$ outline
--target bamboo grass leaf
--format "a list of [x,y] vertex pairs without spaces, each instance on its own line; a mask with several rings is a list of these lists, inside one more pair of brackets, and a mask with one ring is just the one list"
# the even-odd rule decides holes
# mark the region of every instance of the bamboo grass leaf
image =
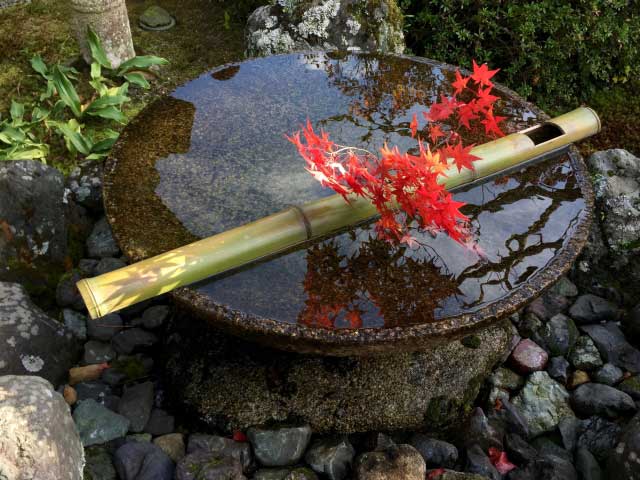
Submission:
[[23,125],[24,109],[24,105],[12,99],[10,110],[10,114],[12,119],[12,126],[17,127]]
[[73,119],[67,123],[57,122],[50,122],[50,125],[54,127],[64,136],[66,141],[70,144],[79,152],[85,155],[90,154],[93,145],[90,139],[81,133],[80,129],[81,129],[80,125]]
[[93,29],[89,25],[87,37],[92,57],[97,63],[106,68],[111,69],[113,68],[111,63],[107,57],[106,52],[102,46],[100,39]]
[[152,66],[159,65],[165,65],[169,62],[164,58],[151,55],[146,56],[138,56],[124,62],[120,66],[118,71],[118,75],[121,76],[133,70],[144,70],[148,69]]
[[109,106],[100,109],[96,111],[89,111],[85,112],[89,115],[116,121],[123,124],[126,123],[127,119],[125,115],[117,108],[114,106]]
[[36,55],[31,58],[30,62],[33,69],[43,77],[47,80],[49,77],[49,72],[48,68],[42,59],[40,55]]
[[149,89],[150,85],[146,78],[141,73],[135,72],[131,72],[133,73],[128,73],[124,74],[124,78],[131,83],[140,87],[144,89]]
[[78,118],[82,117],[81,103],[77,92],[68,78],[57,65],[53,67],[53,79],[54,85],[61,99],[72,111],[74,115]]

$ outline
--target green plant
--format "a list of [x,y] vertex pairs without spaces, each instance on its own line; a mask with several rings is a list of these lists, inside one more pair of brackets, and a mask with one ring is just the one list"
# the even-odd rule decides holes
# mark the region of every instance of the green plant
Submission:
[[468,64],[474,57],[501,68],[501,81],[544,106],[557,109],[587,98],[596,89],[615,83],[624,83],[638,76],[640,69],[640,9],[634,0],[574,0],[566,3],[553,0],[491,0],[480,2],[473,0],[399,0],[406,17],[405,26],[408,47],[415,53],[456,64]]
[[[78,83],[79,72],[72,68],[59,65],[47,66],[40,56],[36,55],[31,60],[31,66],[46,82],[46,89],[39,97],[37,104],[32,107],[28,120],[25,115],[25,105],[13,101],[10,111],[10,118],[0,122],[0,160],[39,159],[44,162],[50,150],[48,142],[57,136],[63,141],[67,151],[74,156],[80,154],[89,159],[98,159],[107,155],[118,136],[117,132],[103,125],[92,125],[92,132],[85,130],[85,123],[93,122],[92,117],[124,124],[128,118],[122,113],[122,106],[129,101],[128,93],[129,85],[133,84],[145,89],[151,87],[145,76],[151,67],[168,63],[165,59],[153,56],[137,56],[121,64],[117,69],[113,68],[97,35],[89,28],[88,39],[93,61],[90,67],[90,79],[88,83],[94,92],[83,102],[74,82]],[[126,80],[118,85],[121,79]]]

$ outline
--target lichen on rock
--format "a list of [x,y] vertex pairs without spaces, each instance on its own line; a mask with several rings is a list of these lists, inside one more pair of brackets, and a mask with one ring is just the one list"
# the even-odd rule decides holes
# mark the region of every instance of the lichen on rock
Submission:
[[394,0],[272,0],[271,4],[257,8],[247,20],[247,56],[263,56],[300,50],[324,49],[361,50],[388,53],[403,53],[405,46],[403,32],[403,18],[399,8]]

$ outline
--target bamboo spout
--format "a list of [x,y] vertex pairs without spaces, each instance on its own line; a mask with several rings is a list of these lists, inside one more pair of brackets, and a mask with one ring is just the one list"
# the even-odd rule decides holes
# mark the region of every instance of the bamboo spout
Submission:
[[[340,195],[333,195],[282,211],[253,222],[105,274],[78,282],[77,286],[87,306],[90,316],[94,319],[136,303],[289,249],[314,238],[330,234],[373,217],[378,212],[367,199],[355,198],[348,204]],[[600,121],[596,113],[588,107],[582,107],[539,125],[475,147],[471,152],[482,159],[474,162],[474,170],[459,170],[453,165],[441,179],[449,191],[523,168],[528,164],[555,155],[568,148],[570,144],[600,132]]]

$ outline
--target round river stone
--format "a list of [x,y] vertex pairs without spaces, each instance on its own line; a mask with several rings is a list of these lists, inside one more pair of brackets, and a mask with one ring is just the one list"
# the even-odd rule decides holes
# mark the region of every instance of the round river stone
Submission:
[[[514,174],[455,193],[456,199],[468,203],[464,208],[484,257],[441,235],[413,232],[420,247],[394,246],[376,239],[370,223],[173,292],[178,302],[224,331],[282,349],[315,354],[347,356],[425,349],[470,333],[503,318],[540,294],[570,267],[587,238],[592,196],[583,161],[574,149],[563,155]],[[140,260],[263,217],[286,208],[332,194],[308,174],[293,145],[285,139],[309,119],[316,129],[324,129],[338,144],[355,146],[375,152],[386,143],[415,153],[417,145],[410,135],[410,120],[443,94],[451,94],[455,67],[423,59],[397,56],[316,52],[273,56],[221,67],[176,89],[172,94],[151,104],[126,127],[106,166],[104,186],[106,212],[121,249],[133,260]],[[509,117],[504,131],[519,131],[546,118],[544,114],[502,86],[494,88],[500,99],[495,113]],[[468,144],[490,141],[479,131],[472,134],[462,131]]]

